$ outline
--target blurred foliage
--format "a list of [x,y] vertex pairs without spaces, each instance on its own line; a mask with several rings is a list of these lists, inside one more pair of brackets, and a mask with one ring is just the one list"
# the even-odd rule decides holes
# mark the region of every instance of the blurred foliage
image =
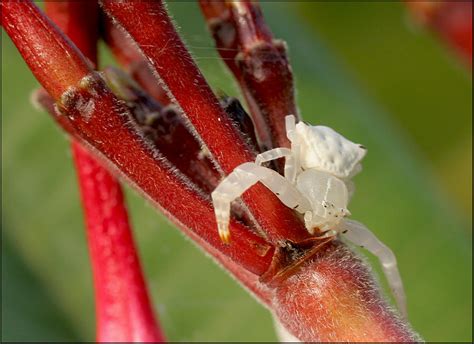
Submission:
[[[353,216],[373,229],[396,253],[408,295],[410,321],[427,341],[468,341],[472,338],[471,206],[471,140],[472,82],[466,69],[434,37],[411,24],[401,3],[306,2],[296,4],[263,2],[264,13],[276,36],[287,41],[298,87],[298,101],[305,120],[330,126],[357,142],[364,143],[369,149],[362,174],[356,178],[358,190],[351,205]],[[37,84],[6,35],[2,32],[2,171],[3,175],[2,206],[2,340],[90,340],[94,338],[94,312],[91,276],[75,177],[66,140],[47,115],[34,109],[27,99]],[[127,190],[128,203],[151,292],[168,338],[173,341],[234,340],[275,340],[270,315],[167,222],[138,196]],[[231,95],[237,93],[229,75],[218,60],[195,4],[179,2],[169,6],[199,64],[212,86]],[[111,63],[110,55],[104,54],[103,62]]]

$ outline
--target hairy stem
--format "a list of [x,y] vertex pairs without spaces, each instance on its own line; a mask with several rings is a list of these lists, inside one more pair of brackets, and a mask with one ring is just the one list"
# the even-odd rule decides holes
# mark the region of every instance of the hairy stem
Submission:
[[97,341],[102,342],[130,342],[134,341],[147,342],[164,342],[164,336],[157,324],[147,290],[145,281],[141,270],[139,257],[136,250],[128,220],[127,212],[124,206],[122,192],[117,181],[80,146],[76,145],[74,153],[84,208],[86,214],[87,234],[93,269],[97,304]]
[[170,100],[165,91],[160,85],[157,79],[153,74],[146,60],[137,48],[136,44],[118,26],[114,24],[111,18],[102,13],[101,19],[102,23],[102,37],[116,59],[128,72],[133,79],[158,102],[164,106],[170,104]]
[[[141,51],[147,58],[152,68],[160,78],[163,88],[167,90],[174,103],[178,105],[193,126],[202,143],[208,150],[224,174],[229,174],[234,168],[243,163],[254,160],[255,154],[249,148],[244,138],[234,126],[198,69],[177,33],[161,1],[132,3],[111,1],[101,1],[104,11],[114,19],[135,40]],[[242,198],[253,216],[262,235],[275,245],[282,245],[285,240],[298,242],[308,238],[309,236],[302,222],[294,212],[283,205],[276,196],[260,184],[247,191]]]
[[[94,275],[94,287],[96,296],[97,332],[97,342],[123,341],[162,342],[164,337],[156,322],[134,243],[121,188],[117,180],[74,139],[71,146],[78,176],[81,195],[86,221],[87,235]],[[72,1],[46,2],[46,12],[49,16],[90,60],[93,64],[97,65],[98,20],[99,8],[96,2],[79,3]]]
[[[35,76],[53,98],[58,99],[67,89],[71,85],[77,84],[89,71],[91,67],[82,53],[63,35],[59,32],[56,26],[52,24],[48,18],[44,17],[37,7],[27,1],[15,2],[5,2],[1,1],[2,13],[2,26],[14,43]],[[66,51],[70,53],[64,57]]]
[[[275,40],[264,20],[262,12],[258,4],[254,1],[227,1],[223,3],[204,0],[200,2],[201,8],[216,42],[217,49],[236,78],[242,90],[248,101],[261,143],[262,148],[269,149],[273,147],[289,147],[289,142],[286,136],[285,123],[284,117],[290,114],[299,117],[294,98],[293,76],[286,52],[286,44],[280,40]],[[254,110],[256,105],[258,111]]]
[[421,341],[420,337],[391,309],[381,295],[379,288],[374,282],[372,274],[365,264],[358,258],[344,245],[337,241],[332,241],[285,278],[273,282],[275,288],[272,306],[275,314],[283,326],[291,335],[304,342],[410,342]]
[[[2,24],[40,82],[47,76],[52,69],[74,69],[74,78],[67,76],[44,83],[43,87],[58,101],[58,111],[53,114],[59,123],[75,138],[86,144],[89,149],[110,163],[110,168],[121,173],[134,186],[146,196],[180,227],[187,227],[231,259],[253,273],[260,275],[267,270],[273,255],[273,247],[246,227],[232,220],[229,228],[236,234],[230,245],[222,244],[217,232],[214,212],[208,198],[199,192],[191,182],[171,165],[153,146],[151,142],[144,137],[140,129],[133,125],[131,115],[125,104],[114,96],[99,76],[88,67],[82,55],[41,13],[31,2],[2,2]],[[34,55],[22,44],[33,44],[38,51],[54,51],[63,53]],[[68,84],[78,76],[78,71],[84,73],[76,84]],[[45,44],[37,48],[35,44]],[[45,58],[54,60],[45,62]],[[63,89],[68,91],[59,94]],[[51,38],[45,41],[44,37]]]

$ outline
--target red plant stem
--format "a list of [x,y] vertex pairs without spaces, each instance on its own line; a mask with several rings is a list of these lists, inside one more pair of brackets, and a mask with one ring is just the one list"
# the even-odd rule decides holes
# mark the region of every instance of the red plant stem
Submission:
[[[234,127],[192,59],[176,31],[161,1],[129,2],[101,1],[102,7],[107,14],[113,17],[116,22],[130,34],[148,60],[175,104],[179,104],[180,108],[190,121],[202,141],[225,174],[229,174],[236,167],[241,164],[255,159],[255,155],[250,150],[247,144],[238,130]],[[276,245],[280,245],[286,240],[298,242],[308,239],[309,235],[302,222],[293,211],[282,204],[276,196],[260,184],[247,191],[242,198],[262,231],[269,241]]]
[[102,14],[101,18],[103,30],[102,37],[109,47],[117,61],[126,69],[134,80],[156,100],[162,105],[167,105],[171,102],[165,91],[160,85],[157,79],[153,74],[146,60],[138,50],[135,43],[119,28],[115,25],[109,17],[104,14]]
[[260,151],[265,151],[272,147],[272,140],[270,131],[264,120],[263,116],[260,109],[253,98],[250,90],[248,90],[243,80],[241,72],[236,62],[236,57],[239,52],[238,37],[235,26],[234,20],[228,7],[224,1],[200,0],[199,2],[201,10],[207,22],[210,31],[216,43],[216,47],[219,54],[238,82],[242,93],[245,99],[253,120],[255,129],[259,143]]
[[97,65],[97,43],[99,36],[98,20],[99,10],[98,4],[93,1],[78,2],[78,1],[67,0],[63,1],[45,2],[45,11],[47,15],[58,27],[91,62],[93,65]]
[[317,252],[315,256],[305,262],[287,278],[274,282],[276,286],[272,302],[272,308],[282,324],[292,335],[304,342],[418,342],[422,339],[410,328],[406,321],[399,318],[388,306],[385,300],[381,297],[380,290],[374,282],[371,272],[345,245],[337,241],[332,241]]
[[164,336],[157,324],[149,297],[131,232],[120,186],[115,179],[82,148],[76,143],[74,153],[86,218],[89,245],[93,267],[97,305],[97,342],[164,342]]
[[[273,247],[246,227],[231,220],[230,228],[236,236],[230,245],[223,244],[217,233],[214,213],[209,200],[202,196],[187,179],[169,165],[164,157],[158,153],[134,126],[130,125],[130,112],[107,88],[102,80],[89,69],[76,86],[64,84],[66,78],[51,81],[43,85],[50,94],[57,94],[58,90],[69,89],[60,98],[60,106],[68,115],[55,114],[64,129],[73,129],[70,134],[84,142],[99,155],[105,157],[118,170],[139,190],[143,192],[179,226],[190,228],[199,236],[248,270],[258,275],[263,274],[269,267],[273,254]],[[66,40],[62,36],[31,2],[22,2],[16,3],[2,2],[2,23],[15,45],[25,44],[24,36],[28,35],[29,43],[35,42],[35,37],[45,37],[51,33],[53,39],[39,42],[46,44],[40,50],[48,50],[59,51],[61,47],[64,51],[59,55],[31,55],[27,49],[19,48],[20,53],[27,52],[23,57],[31,67],[32,71],[40,81],[48,74],[48,70],[40,70],[40,66],[59,69],[79,67],[85,64],[79,52]],[[49,64],[44,64],[43,57],[57,59]],[[33,25],[29,27],[25,23]]]
[[254,159],[253,155],[231,124],[215,96],[194,62],[174,28],[168,15],[161,1],[125,3],[113,1],[102,1],[102,5],[106,13],[114,17],[118,24],[122,27],[131,35],[156,71],[165,86],[190,120],[206,145],[217,161],[224,172],[228,175],[237,165]]
[[295,104],[293,78],[286,52],[287,48],[285,42],[274,39],[264,20],[260,7],[257,2],[246,1],[229,1],[238,36],[241,53],[236,56],[236,60],[241,72],[246,87],[251,93],[260,109],[265,121],[270,129],[273,147],[289,147],[289,142],[286,134],[285,121],[285,116],[292,114],[300,118]]
[[[260,274],[265,271],[271,259],[272,253],[271,247],[264,240],[252,233],[245,227],[235,222],[231,222],[231,228],[235,231],[236,235],[231,245],[222,244],[215,228],[216,224],[213,210],[208,199],[203,196],[186,177],[173,168],[162,155],[158,153],[134,126],[130,126],[128,109],[111,93],[107,90],[101,79],[89,80],[88,87],[75,89],[71,100],[62,101],[62,104],[69,115],[70,122],[83,139],[121,170],[133,185],[150,197],[154,202],[160,208],[179,225],[191,228],[200,236],[254,273]],[[77,110],[78,104],[94,103],[94,109],[87,117]]]
[[[268,307],[270,306],[270,289],[258,281],[261,277],[247,270],[233,260],[229,259],[227,255],[207,242],[207,241],[188,228],[181,226],[181,230],[195,242],[199,248],[216,259],[216,261],[235,277],[240,282],[250,291],[265,305]],[[35,100],[53,116],[64,130],[74,136],[78,137],[77,133],[65,116],[57,116],[54,107],[54,102],[44,89],[40,89],[35,96]],[[273,255],[273,251],[270,251],[271,255]],[[267,264],[270,265],[270,260]]]
[[453,48],[454,48],[460,57],[472,67],[472,1],[407,1],[408,6],[419,21],[433,30]]
[[[127,341],[154,342],[164,342],[164,336],[156,321],[137,255],[120,185],[116,179],[91,156],[80,144],[73,140],[72,147],[85,215],[88,240],[94,275],[97,315],[97,341],[102,342]],[[85,2],[63,1],[61,2],[46,2],[46,11],[49,16],[90,60],[95,66],[97,63],[98,18],[99,10],[97,3],[90,1]]]
[[[257,105],[258,111],[252,111],[253,118],[261,141],[268,149],[274,147],[289,147],[289,142],[286,136],[285,122],[284,117],[292,113],[298,117],[298,112],[295,104],[294,95],[293,78],[286,52],[286,46],[283,41],[275,40],[265,22],[259,5],[254,1],[226,1],[226,3],[200,0],[201,8],[215,40],[219,52],[237,79],[250,106],[251,110]],[[267,134],[263,128],[268,128],[269,138],[265,138]]]
[[[58,31],[57,27],[50,22],[48,18],[44,17],[36,6],[26,1],[18,1],[7,2],[1,1],[2,15],[2,25],[4,29],[12,39],[22,56],[37,79],[53,98],[58,99],[70,85],[76,84],[91,70],[82,53],[64,36]],[[64,57],[66,51],[70,53]],[[38,35],[38,29],[42,34]]]
[[235,62],[235,58],[238,53],[238,39],[233,18],[228,7],[224,1],[203,0],[199,0],[199,4],[206,21],[216,43],[218,51],[223,60],[236,78],[240,81],[240,71]]
[[209,195],[219,182],[220,175],[207,155],[202,151],[199,143],[191,133],[182,117],[174,106],[163,107],[148,94],[139,88],[127,74],[113,67],[107,67],[104,72],[108,85],[118,98],[124,101],[129,107],[135,121],[145,134],[153,143],[154,147],[164,155],[179,171],[185,175],[199,188]]

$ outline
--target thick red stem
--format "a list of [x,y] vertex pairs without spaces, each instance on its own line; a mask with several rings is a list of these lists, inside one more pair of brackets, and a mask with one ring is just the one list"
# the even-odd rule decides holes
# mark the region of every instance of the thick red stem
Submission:
[[90,70],[90,66],[81,52],[63,35],[59,32],[56,26],[52,24],[48,18],[44,17],[37,7],[28,1],[1,1],[2,15],[2,26],[12,40],[37,79],[53,98],[58,99],[70,85],[77,84]]
[[[164,337],[156,322],[134,243],[120,185],[116,179],[104,168],[77,142],[73,140],[72,147],[86,220],[87,234],[93,269],[97,314],[97,341],[102,342],[125,341],[156,342],[164,342]],[[49,16],[90,60],[95,66],[97,63],[98,20],[99,8],[96,2],[90,1],[85,2],[63,1],[63,2],[46,2],[46,11]]]
[[[129,2],[103,1],[101,3],[105,12],[114,18],[117,23],[126,30],[137,43],[141,51],[147,58],[151,66],[160,78],[164,88],[168,91],[174,103],[178,104],[192,124],[203,143],[208,149],[213,158],[217,161],[224,174],[229,174],[236,167],[241,164],[255,159],[254,153],[250,150],[242,136],[232,124],[202,75],[198,69],[177,33],[161,1]],[[287,240],[297,242],[307,239],[309,235],[302,222],[291,209],[284,206],[274,194],[260,184],[247,191],[242,198],[263,232],[271,242],[278,245]]]
[[275,286],[272,302],[272,307],[282,325],[294,336],[304,342],[413,342],[418,342],[422,339],[413,331],[407,323],[393,312],[381,295],[378,287],[374,282],[371,272],[346,246],[337,241],[332,241],[326,245],[313,256],[302,264],[286,278],[274,282]]

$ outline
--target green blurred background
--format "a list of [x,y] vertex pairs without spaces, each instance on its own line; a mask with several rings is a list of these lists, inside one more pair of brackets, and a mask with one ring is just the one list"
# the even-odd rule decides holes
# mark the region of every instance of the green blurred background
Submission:
[[[294,3],[264,2],[262,6],[267,20],[276,36],[287,41],[296,80],[298,103],[305,120],[330,126],[369,149],[362,174],[356,178],[357,191],[350,208],[353,216],[373,229],[396,253],[408,296],[410,321],[427,341],[470,341],[472,337],[471,206],[472,187],[471,146],[472,81],[469,72],[436,37],[416,26],[400,3],[312,2]],[[33,108],[28,98],[37,84],[6,35],[2,32],[2,239],[2,340],[94,340],[94,309],[90,270],[75,176],[66,138],[45,114]],[[128,202],[141,255],[156,309],[169,339],[175,341],[267,341],[276,340],[269,314],[197,249],[141,198],[127,189]],[[178,2],[169,5],[173,15],[204,73],[213,87],[234,96],[238,92],[215,52],[195,3]],[[106,52],[102,61],[112,63]]]

